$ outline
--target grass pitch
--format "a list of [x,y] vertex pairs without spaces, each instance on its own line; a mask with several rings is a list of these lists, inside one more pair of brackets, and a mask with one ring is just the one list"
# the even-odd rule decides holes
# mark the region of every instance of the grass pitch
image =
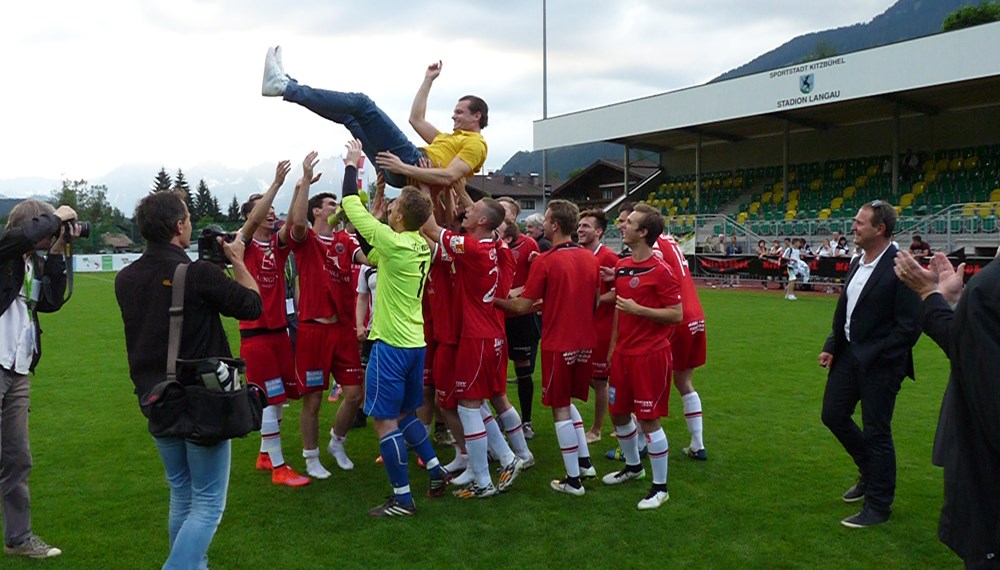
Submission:
[[[946,359],[931,342],[922,337],[915,354],[918,382],[906,381],[897,400],[894,427],[898,461],[897,493],[892,522],[876,529],[844,529],[838,521],[859,509],[839,499],[857,475],[849,458],[819,420],[825,373],[815,362],[832,322],[835,296],[803,295],[797,303],[785,302],[779,292],[701,290],[708,322],[709,362],[693,380],[703,400],[708,462],[687,461],[679,452],[689,442],[679,395],[672,393],[671,416],[663,422],[673,451],[669,469],[670,501],[658,510],[639,512],[634,506],[648,488],[649,480],[610,488],[589,481],[585,497],[560,496],[548,489],[548,481],[564,473],[549,413],[536,401],[534,417],[536,467],[522,475],[508,493],[483,501],[423,498],[427,477],[411,463],[411,480],[417,496],[417,517],[405,520],[371,520],[365,513],[391,492],[383,469],[373,463],[379,449],[373,428],[353,431],[346,446],[357,467],[353,472],[339,471],[329,456],[323,460],[334,476],[301,489],[272,487],[268,474],[253,469],[260,436],[235,441],[228,507],[209,553],[212,569],[444,567],[659,568],[878,568],[958,567],[961,563],[935,537],[942,497],[941,471],[930,464],[931,446],[948,369]],[[33,382],[31,427],[35,469],[31,479],[34,530],[65,553],[43,564],[48,568],[159,568],[167,556],[167,488],[161,464],[135,400],[128,375],[121,321],[113,292],[113,274],[79,274],[73,299],[60,314],[42,315],[44,356]],[[286,458],[295,469],[304,470],[298,426],[299,404],[285,409],[283,439]],[[620,467],[602,457],[614,443],[607,423],[603,440],[590,447],[600,475]],[[3,568],[36,568],[39,562],[4,558]],[[330,426],[337,405],[324,403],[320,425]],[[232,321],[229,334],[235,350],[239,341]],[[579,407],[589,423],[592,403]],[[445,462],[452,458],[451,450],[438,449]]]

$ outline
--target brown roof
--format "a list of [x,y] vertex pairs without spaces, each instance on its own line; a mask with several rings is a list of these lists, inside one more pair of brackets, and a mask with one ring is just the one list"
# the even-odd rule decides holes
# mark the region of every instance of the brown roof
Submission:
[[106,233],[102,235],[102,239],[105,244],[114,248],[126,248],[131,247],[133,243],[131,239],[123,234],[115,233]]
[[[505,196],[516,198],[541,198],[542,192],[540,176],[508,175],[497,173],[476,175],[473,180],[469,182],[468,187],[495,198]],[[551,185],[557,187],[559,181]]]

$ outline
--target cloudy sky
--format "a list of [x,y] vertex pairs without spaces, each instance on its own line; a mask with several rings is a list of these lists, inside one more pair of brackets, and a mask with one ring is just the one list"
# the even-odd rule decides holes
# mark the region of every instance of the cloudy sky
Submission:
[[[241,168],[285,158],[298,162],[312,148],[325,157],[340,154],[348,132],[294,105],[260,96],[262,62],[268,45],[282,44],[286,70],[300,81],[313,86],[368,93],[416,141],[406,122],[410,103],[428,62],[444,60],[444,70],[431,92],[427,118],[441,129],[451,129],[450,114],[456,98],[469,93],[480,95],[491,105],[491,124],[485,132],[491,150],[486,168],[497,168],[515,151],[532,149],[531,124],[542,115],[542,0],[387,1],[275,0],[50,0],[6,3],[0,29],[4,76],[0,108],[0,179],[35,176],[50,178],[96,178],[125,163],[157,163],[171,171],[210,162]],[[870,20],[895,0],[843,0],[834,3],[782,0],[548,0],[548,115],[552,116],[703,83],[803,33]]]

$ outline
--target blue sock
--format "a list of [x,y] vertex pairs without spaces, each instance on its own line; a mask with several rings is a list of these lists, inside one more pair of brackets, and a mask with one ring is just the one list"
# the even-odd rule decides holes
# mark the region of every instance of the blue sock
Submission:
[[414,505],[410,489],[408,475],[408,456],[403,435],[397,430],[385,435],[380,441],[380,449],[388,476],[397,500],[407,505]]
[[406,417],[399,422],[400,430],[407,446],[415,451],[419,457],[423,460],[428,473],[433,477],[437,477],[443,474],[441,468],[440,463],[430,442],[426,428],[416,417],[414,413],[410,412]]

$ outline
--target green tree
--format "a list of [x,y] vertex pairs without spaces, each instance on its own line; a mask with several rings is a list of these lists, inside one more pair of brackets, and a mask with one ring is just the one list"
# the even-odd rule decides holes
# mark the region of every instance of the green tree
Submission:
[[180,192],[184,199],[186,205],[189,211],[192,209],[192,193],[189,185],[181,169],[178,169],[177,174],[172,187],[174,191]]
[[161,167],[161,169],[157,174],[155,178],[153,187],[151,188],[151,192],[169,191],[172,187],[172,182],[170,176],[166,173],[165,168]]
[[217,221],[223,221],[223,217],[220,204],[217,198],[213,195],[211,195],[205,214],[206,217],[210,217]]
[[824,39],[817,42],[810,53],[801,59],[798,63],[801,63],[829,58],[838,55],[838,51],[832,42]]
[[229,222],[233,223],[237,223],[241,221],[241,217],[240,204],[236,195],[234,195],[232,200],[229,205],[227,218]]
[[211,193],[203,179],[199,181],[192,203],[191,213],[192,221],[196,222],[207,215],[211,208],[212,201],[212,197]]
[[970,5],[962,7],[945,17],[942,26],[942,31],[947,32],[993,22],[1000,21],[1000,3],[993,1],[988,2],[983,2],[978,5]]
[[107,233],[119,232],[118,226],[127,222],[122,212],[110,204],[107,198],[107,187],[103,185],[89,185],[87,180],[63,180],[61,188],[52,191],[50,201],[54,206],[67,205],[71,207],[77,212],[79,220],[90,223],[90,236],[86,238],[80,238],[74,241],[74,250],[81,253],[90,253],[102,251],[106,248],[102,237]]

